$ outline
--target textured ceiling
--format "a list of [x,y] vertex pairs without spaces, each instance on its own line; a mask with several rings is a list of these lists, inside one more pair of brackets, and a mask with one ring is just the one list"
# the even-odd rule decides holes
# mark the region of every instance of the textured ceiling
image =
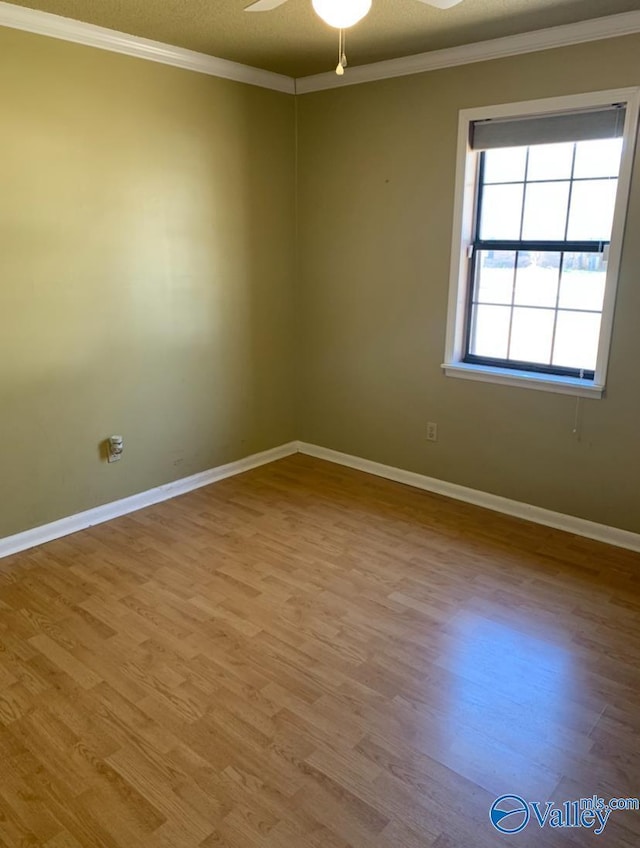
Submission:
[[[290,0],[282,7],[267,13],[246,14],[243,10],[249,0],[79,0],[15,0],[16,4],[42,10],[297,77],[329,70],[335,66],[337,51],[337,34],[317,17],[311,7],[311,0]],[[347,44],[350,64],[361,64],[623,12],[640,9],[640,0],[465,0],[457,7],[444,11],[426,6],[416,0],[373,0],[373,8],[368,17],[349,32]]]

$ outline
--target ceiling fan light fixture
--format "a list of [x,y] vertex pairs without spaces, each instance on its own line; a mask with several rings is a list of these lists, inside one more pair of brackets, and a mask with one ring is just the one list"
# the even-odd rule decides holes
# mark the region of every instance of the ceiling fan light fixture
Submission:
[[315,11],[321,19],[330,26],[339,29],[346,29],[351,27],[360,21],[367,15],[371,8],[372,0],[312,0],[312,4]]

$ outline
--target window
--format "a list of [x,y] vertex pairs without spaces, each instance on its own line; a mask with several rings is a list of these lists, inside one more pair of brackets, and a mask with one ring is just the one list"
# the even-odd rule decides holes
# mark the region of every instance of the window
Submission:
[[592,396],[603,392],[637,122],[638,98],[635,89],[460,113],[460,150],[451,291],[445,370],[446,374]]

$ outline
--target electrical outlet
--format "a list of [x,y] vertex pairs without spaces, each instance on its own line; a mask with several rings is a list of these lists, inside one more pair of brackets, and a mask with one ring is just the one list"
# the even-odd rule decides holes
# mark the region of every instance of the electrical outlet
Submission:
[[121,458],[124,450],[123,437],[118,435],[115,435],[108,438],[107,443],[107,459],[109,463],[118,462]]
[[433,442],[437,441],[438,436],[437,431],[437,423],[431,422],[427,422],[427,432],[426,436],[427,440]]

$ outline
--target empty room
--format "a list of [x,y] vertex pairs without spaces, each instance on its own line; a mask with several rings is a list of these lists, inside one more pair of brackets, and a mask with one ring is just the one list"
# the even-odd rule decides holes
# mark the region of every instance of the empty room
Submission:
[[640,0],[20,0],[0,8],[0,848],[638,848],[640,844],[640,169]]

